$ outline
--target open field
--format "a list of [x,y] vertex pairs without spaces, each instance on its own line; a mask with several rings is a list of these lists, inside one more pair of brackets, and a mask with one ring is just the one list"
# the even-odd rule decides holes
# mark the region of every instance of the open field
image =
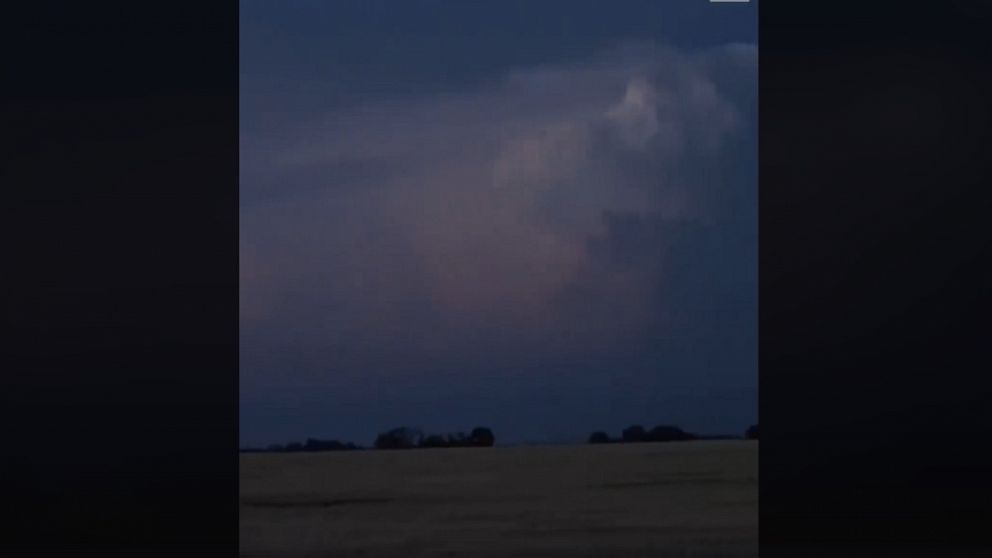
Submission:
[[537,447],[479,448],[274,454],[241,454],[240,539],[241,556],[276,557],[529,557],[543,556],[678,557],[757,556],[758,506],[758,443],[745,441],[701,441],[697,442]]

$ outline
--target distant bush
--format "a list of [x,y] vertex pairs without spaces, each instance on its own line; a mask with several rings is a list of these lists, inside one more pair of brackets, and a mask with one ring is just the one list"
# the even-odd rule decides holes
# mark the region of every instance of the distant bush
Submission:
[[471,434],[467,435],[463,432],[444,435],[434,434],[424,436],[420,430],[407,427],[399,427],[378,435],[374,443],[376,449],[440,448],[449,447],[492,447],[495,442],[495,437],[491,429],[484,427],[477,427],[472,430]]
[[417,429],[406,427],[398,427],[384,433],[380,433],[374,442],[375,449],[407,449],[416,447],[422,442],[422,433]]
[[632,425],[622,431],[620,439],[612,439],[606,432],[598,431],[591,434],[588,439],[589,444],[618,443],[663,442],[696,440],[703,439],[723,439],[727,437],[719,437],[705,438],[684,431],[677,426],[665,425],[656,426],[649,431],[645,431],[644,427],[640,425]]

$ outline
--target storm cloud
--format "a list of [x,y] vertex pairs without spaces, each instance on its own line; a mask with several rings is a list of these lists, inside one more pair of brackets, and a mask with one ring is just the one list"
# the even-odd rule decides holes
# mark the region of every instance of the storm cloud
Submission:
[[[295,415],[298,436],[327,434],[363,441],[378,428],[409,422],[439,430],[485,423],[507,438],[583,436],[591,429],[618,426],[612,422],[682,420],[688,427],[733,428],[754,418],[756,406],[757,203],[755,130],[757,49],[744,43],[688,50],[638,42],[612,48],[584,60],[521,68],[460,89],[411,97],[388,98],[313,111],[241,133],[241,379],[243,438],[258,440],[290,430],[257,426],[278,416]],[[699,401],[723,399],[728,403],[698,410]]]

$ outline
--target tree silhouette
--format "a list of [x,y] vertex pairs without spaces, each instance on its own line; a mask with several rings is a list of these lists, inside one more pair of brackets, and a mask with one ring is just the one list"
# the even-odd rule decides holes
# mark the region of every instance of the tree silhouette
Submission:
[[719,437],[703,437],[684,431],[680,427],[671,425],[662,425],[656,426],[649,431],[645,431],[644,427],[640,425],[632,425],[623,430],[620,439],[612,439],[606,432],[600,431],[593,432],[587,442],[592,444],[615,443],[662,442],[699,440],[704,439],[723,439]]
[[387,432],[379,434],[374,443],[375,449],[407,449],[417,447],[422,439],[422,434],[418,429],[406,427],[397,427]]
[[487,427],[475,427],[468,436],[463,432],[445,435],[433,434],[424,436],[420,430],[406,427],[399,427],[378,435],[374,443],[375,449],[402,449],[418,447],[423,448],[466,447],[492,447],[495,442],[495,437],[491,429]]

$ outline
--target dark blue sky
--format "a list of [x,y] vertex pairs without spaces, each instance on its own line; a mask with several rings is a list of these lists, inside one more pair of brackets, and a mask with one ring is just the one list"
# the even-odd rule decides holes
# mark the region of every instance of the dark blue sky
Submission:
[[712,4],[703,0],[601,2],[447,2],[241,2],[241,441],[248,446],[317,436],[369,443],[377,431],[401,424],[441,432],[491,425],[500,442],[580,440],[597,428],[615,432],[631,423],[676,423],[694,431],[738,433],[757,418],[757,25],[755,4]]

